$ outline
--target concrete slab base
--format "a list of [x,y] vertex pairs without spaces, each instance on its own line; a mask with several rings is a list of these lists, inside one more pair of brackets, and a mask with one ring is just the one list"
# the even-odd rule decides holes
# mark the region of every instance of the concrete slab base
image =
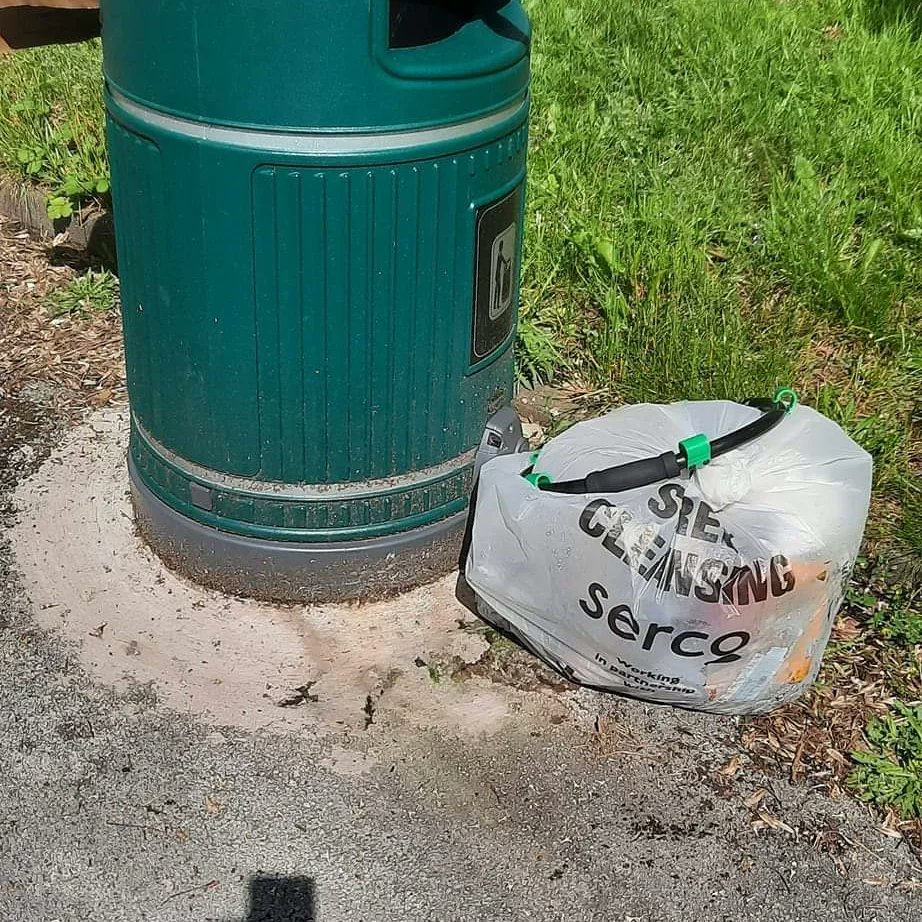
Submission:
[[464,733],[492,732],[521,710],[562,709],[561,696],[522,694],[475,676],[463,683],[442,680],[441,664],[475,663],[488,648],[476,618],[455,597],[456,574],[389,600],[368,604],[272,605],[225,595],[191,583],[166,568],[138,537],[132,513],[125,460],[129,413],[123,408],[99,411],[71,433],[59,449],[15,495],[20,520],[11,535],[14,554],[41,623],[64,633],[76,643],[80,660],[97,677],[109,683],[153,682],[163,702],[180,710],[201,714],[212,722],[250,727],[295,728],[308,723],[318,732],[358,729],[393,720]]

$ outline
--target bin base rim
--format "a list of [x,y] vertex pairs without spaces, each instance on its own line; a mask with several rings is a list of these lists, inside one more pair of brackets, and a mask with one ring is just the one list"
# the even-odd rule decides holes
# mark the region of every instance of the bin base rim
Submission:
[[319,543],[278,542],[229,533],[195,522],[164,503],[143,483],[130,456],[128,462],[132,501],[139,533],[167,567],[200,584],[226,593],[270,601],[315,603],[380,599],[430,582],[457,568],[467,517],[466,511],[427,526],[400,533],[359,541]]

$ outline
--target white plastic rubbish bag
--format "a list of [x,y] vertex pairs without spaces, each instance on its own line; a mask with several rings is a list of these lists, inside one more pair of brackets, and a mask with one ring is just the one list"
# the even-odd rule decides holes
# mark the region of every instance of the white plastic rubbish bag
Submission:
[[513,630],[531,649],[578,682],[652,701],[723,713],[762,713],[794,699],[813,682],[861,540],[870,498],[872,461],[837,425],[812,409],[798,405],[769,431],[702,466],[625,492],[566,494],[544,491],[522,475],[532,466],[556,484],[580,479],[595,471],[675,451],[679,442],[701,432],[711,440],[754,422],[762,411],[730,401],[629,406],[576,426],[549,442],[537,456],[518,454],[494,458],[481,470],[466,578],[478,596],[484,616]]

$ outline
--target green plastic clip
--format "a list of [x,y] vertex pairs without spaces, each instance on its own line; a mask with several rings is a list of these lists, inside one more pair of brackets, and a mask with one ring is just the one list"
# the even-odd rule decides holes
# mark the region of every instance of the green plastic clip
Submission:
[[525,479],[530,483],[537,488],[539,488],[543,485],[550,484],[553,482],[551,477],[545,473],[533,472],[525,475]]
[[777,405],[779,404],[784,407],[786,413],[790,413],[798,404],[798,398],[794,390],[788,387],[783,387],[776,391],[773,397],[773,402]]
[[532,452],[530,459],[530,465],[523,474],[523,477],[536,488],[540,488],[541,485],[551,484],[553,481],[551,477],[544,473],[534,471],[534,467],[538,460],[541,451]]
[[694,470],[709,463],[711,459],[711,445],[706,435],[700,433],[679,442],[680,450],[684,457],[689,470]]

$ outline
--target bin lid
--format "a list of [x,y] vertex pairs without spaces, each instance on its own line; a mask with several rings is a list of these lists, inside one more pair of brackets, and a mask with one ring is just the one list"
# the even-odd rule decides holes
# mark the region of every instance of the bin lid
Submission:
[[102,11],[106,75],[111,89],[142,105],[204,123],[279,130],[398,130],[461,122],[505,108],[526,96],[529,78],[530,23],[519,0],[264,0],[144,0],[106,0]]

